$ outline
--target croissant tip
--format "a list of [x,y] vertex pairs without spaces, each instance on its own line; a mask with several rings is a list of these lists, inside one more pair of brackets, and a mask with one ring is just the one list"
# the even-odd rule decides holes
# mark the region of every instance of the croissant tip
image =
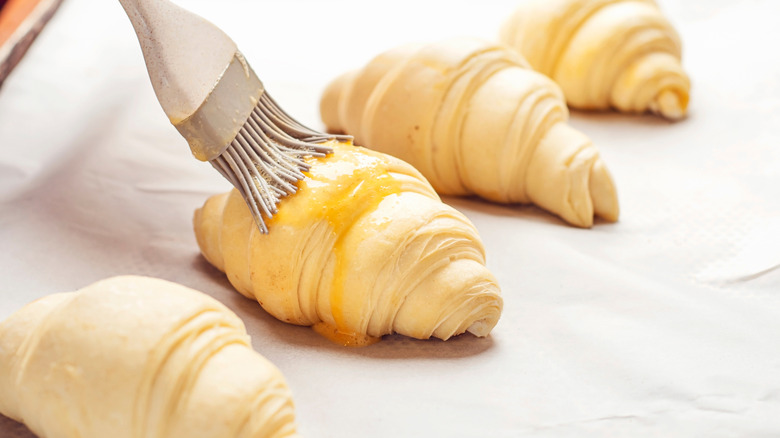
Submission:
[[620,210],[618,196],[615,183],[613,178],[602,158],[600,156],[594,164],[590,171],[589,188],[593,205],[594,215],[608,222],[617,222]]
[[470,333],[477,337],[487,337],[490,333],[498,321],[498,317],[493,318],[486,318],[475,322],[467,328],[466,332]]
[[687,114],[688,97],[687,94],[667,89],[665,89],[659,93],[650,104],[650,110],[655,113],[660,115],[665,118],[672,121],[678,121],[684,119]]

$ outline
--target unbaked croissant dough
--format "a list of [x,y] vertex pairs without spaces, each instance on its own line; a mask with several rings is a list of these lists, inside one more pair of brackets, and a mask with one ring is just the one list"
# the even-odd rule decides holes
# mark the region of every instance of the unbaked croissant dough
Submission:
[[555,80],[562,88],[570,105],[575,108],[592,109],[606,109],[612,107],[624,112],[640,112],[651,111],[670,119],[678,119],[685,116],[689,99],[690,82],[681,65],[681,44],[679,36],[662,14],[654,0],[525,0],[504,25],[501,31],[501,40],[521,52],[534,68]]
[[242,321],[233,313],[214,299],[180,285],[157,279],[127,276],[104,280],[75,292],[54,294],[31,303],[0,324],[0,412],[25,424],[41,438],[237,438],[284,437],[296,436],[291,395],[279,370],[252,349]]
[[476,194],[489,200],[504,203],[533,203],[558,215],[571,224],[582,227],[591,227],[595,215],[614,222],[620,213],[613,181],[597,150],[586,136],[567,125],[568,113],[560,88],[546,77],[529,69],[525,59],[506,47],[479,40],[460,38],[422,46],[406,46],[380,54],[361,70],[343,75],[330,84],[321,99],[321,115],[329,131],[354,135],[357,143],[396,156],[412,164],[426,176],[439,193],[454,195]]
[[236,190],[212,197],[195,213],[194,224],[197,240],[205,258],[228,276],[229,281],[242,294],[259,302],[265,310],[282,321],[300,325],[316,325],[321,333],[342,333],[344,345],[350,344],[352,336],[379,337],[386,334],[397,333],[421,339],[432,337],[443,339],[468,331],[478,336],[487,336],[499,319],[502,303],[497,282],[485,266],[484,249],[476,230],[466,217],[442,203],[426,180],[407,163],[380,153],[342,143],[330,142],[336,152],[325,158],[307,160],[313,166],[296,193],[282,200],[278,212],[268,224],[269,234],[259,233],[245,202]]

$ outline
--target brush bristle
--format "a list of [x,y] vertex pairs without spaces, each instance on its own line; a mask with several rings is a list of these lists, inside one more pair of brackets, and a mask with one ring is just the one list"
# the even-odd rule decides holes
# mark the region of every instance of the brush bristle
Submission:
[[260,98],[258,103],[235,138],[221,155],[211,161],[212,165],[239,190],[246,202],[261,232],[268,233],[264,218],[269,220],[277,211],[277,205],[283,197],[293,194],[297,191],[297,182],[305,178],[304,172],[311,167],[303,160],[307,156],[321,157],[331,153],[333,149],[322,144],[332,139],[349,140],[350,136],[337,136],[321,133],[304,126],[285,113],[265,91]]

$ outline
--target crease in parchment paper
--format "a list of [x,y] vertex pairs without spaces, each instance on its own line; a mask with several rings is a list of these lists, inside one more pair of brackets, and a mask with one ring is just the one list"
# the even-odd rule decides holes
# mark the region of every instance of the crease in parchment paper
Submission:
[[739,243],[733,256],[720,260],[716,260],[696,275],[695,279],[699,282],[715,286],[726,287],[748,283],[776,273],[780,271],[780,217],[775,218],[765,218],[756,222]]

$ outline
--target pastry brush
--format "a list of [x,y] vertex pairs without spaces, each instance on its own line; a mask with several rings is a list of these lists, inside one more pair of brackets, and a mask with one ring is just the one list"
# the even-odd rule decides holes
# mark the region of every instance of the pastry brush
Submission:
[[303,179],[308,166],[303,159],[307,156],[325,156],[333,150],[322,143],[332,139],[346,140],[352,137],[328,135],[305,127],[283,111],[270,96],[231,38],[210,22],[166,0],[120,0],[138,37],[155,94],[170,121],[188,142],[194,156],[201,161],[209,161],[243,196],[260,230],[264,233],[268,232],[264,219],[270,219],[277,211],[277,204],[283,197],[295,193],[297,182]]

